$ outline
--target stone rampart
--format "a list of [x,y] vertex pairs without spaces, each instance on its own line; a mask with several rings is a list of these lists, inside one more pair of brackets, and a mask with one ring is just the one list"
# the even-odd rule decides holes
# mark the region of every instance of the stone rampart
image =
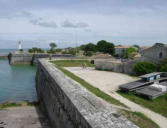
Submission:
[[68,57],[66,58],[74,57],[73,55],[65,54],[50,54],[52,55],[45,53],[36,54],[28,53],[9,53],[9,55],[8,59],[10,64],[30,64],[34,65],[32,64],[37,64],[37,60],[41,58],[50,58],[48,57],[57,58],[61,58],[61,57],[65,58]]
[[136,63],[140,61],[141,60],[133,60],[126,62],[122,62],[117,60],[113,61],[115,60],[106,60],[102,59],[104,60],[95,60],[95,68],[99,70],[107,70],[115,72],[123,73],[127,74],[134,75],[134,73],[133,68]]
[[49,62],[45,59],[40,59],[39,61],[37,74],[36,79],[36,84],[37,94],[40,102],[44,107],[46,110],[53,127],[56,128],[137,128],[137,126],[123,117],[116,114],[116,110],[112,108],[109,104],[103,101],[98,98],[93,94],[88,91],[82,86],[81,85],[65,75],[58,69],[55,66],[55,65]]
[[0,59],[7,59],[8,58],[8,54],[0,54]]

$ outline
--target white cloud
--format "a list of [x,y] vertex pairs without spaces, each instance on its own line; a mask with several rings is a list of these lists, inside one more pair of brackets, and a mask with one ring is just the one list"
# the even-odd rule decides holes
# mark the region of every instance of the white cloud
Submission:
[[30,22],[31,24],[36,25],[43,27],[53,28],[57,28],[58,27],[56,22],[52,21],[45,21],[41,18],[37,18],[37,19],[30,20]]
[[85,28],[89,26],[87,23],[83,22],[72,22],[68,20],[66,20],[62,23],[62,27],[67,28]]

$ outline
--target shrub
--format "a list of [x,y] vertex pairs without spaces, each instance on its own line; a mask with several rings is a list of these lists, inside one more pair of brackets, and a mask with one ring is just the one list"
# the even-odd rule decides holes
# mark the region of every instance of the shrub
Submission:
[[167,64],[163,65],[162,65],[159,70],[162,72],[167,72]]
[[35,47],[31,49],[28,49],[28,52],[31,53],[45,53],[43,52],[45,51],[40,48]]
[[165,60],[160,61],[157,66],[158,71],[165,72],[167,72],[167,59],[163,59]]
[[156,71],[156,65],[154,63],[150,62],[138,62],[136,65],[135,63],[134,70],[137,75],[142,75]]
[[92,56],[93,54],[93,52],[91,51],[88,51],[84,52],[84,55],[87,56]]

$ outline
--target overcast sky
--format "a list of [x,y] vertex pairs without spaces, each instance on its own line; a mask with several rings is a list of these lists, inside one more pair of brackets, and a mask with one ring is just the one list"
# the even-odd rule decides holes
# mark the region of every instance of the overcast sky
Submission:
[[17,48],[17,41],[21,40],[24,48],[27,48],[36,46],[44,48],[48,47],[49,42],[54,41],[58,44],[59,47],[76,46],[76,44],[80,45],[80,44],[92,42],[95,43],[99,40],[103,39],[112,42],[116,44],[129,45],[137,44],[146,46],[151,45],[157,42],[162,42],[167,43],[167,0],[0,0],[0,48]]

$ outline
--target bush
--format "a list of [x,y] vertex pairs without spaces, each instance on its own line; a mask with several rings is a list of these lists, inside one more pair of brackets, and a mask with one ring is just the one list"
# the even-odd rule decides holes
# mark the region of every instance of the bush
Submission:
[[165,72],[167,72],[167,59],[163,59],[165,60],[160,61],[157,66],[158,71]]
[[87,56],[92,56],[93,54],[93,52],[89,51],[84,52],[84,55]]
[[45,51],[40,48],[35,47],[31,49],[28,49],[28,52],[31,53],[45,53],[43,52]]
[[150,62],[138,62],[136,65],[135,63],[134,70],[137,75],[142,75],[156,71],[156,65],[154,63]]
[[159,70],[159,71],[163,72],[167,72],[167,64],[163,65],[162,65]]

